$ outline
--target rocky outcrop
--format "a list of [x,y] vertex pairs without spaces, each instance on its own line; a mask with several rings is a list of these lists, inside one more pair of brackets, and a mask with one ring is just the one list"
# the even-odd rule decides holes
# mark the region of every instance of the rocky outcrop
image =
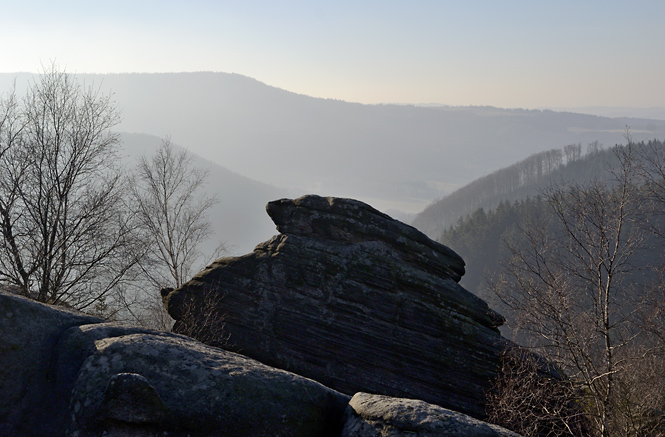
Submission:
[[515,433],[495,425],[485,423],[460,413],[417,400],[393,398],[389,397],[364,393],[357,393],[351,400],[347,409],[345,424],[342,433],[342,437],[384,437],[415,436],[424,437],[453,436],[464,437],[468,436],[483,437],[520,437]]
[[[496,434],[487,433],[499,428],[479,422],[467,416],[419,401],[396,399],[359,393],[351,399],[314,381],[284,371],[271,368],[238,354],[207,346],[183,336],[112,323],[61,308],[42,304],[0,291],[0,435],[5,436],[152,436],[326,436],[479,435],[513,435],[504,430]],[[468,434],[445,434],[462,430]]]
[[47,436],[202,436],[335,436],[488,435],[513,436],[508,432],[458,413],[419,401],[358,393],[352,399],[311,380],[263,365],[256,361],[231,352],[209,347],[183,336],[112,323],[61,308],[42,304],[0,291],[0,437]]
[[343,417],[349,398],[316,382],[291,373],[269,367],[238,354],[207,346],[184,336],[103,322],[95,318],[38,303],[0,291],[0,436],[88,436],[111,435],[152,436],[215,436],[339,436],[343,423]]
[[189,302],[197,302],[200,309],[209,293],[215,293],[219,299],[217,310],[225,314],[224,331],[228,338],[227,349],[240,352],[266,364],[300,374],[346,394],[365,392],[422,400],[480,418],[484,417],[485,393],[499,366],[499,354],[505,341],[496,329],[504,320],[483,301],[457,284],[464,273],[464,261],[450,249],[431,240],[414,228],[399,222],[361,202],[347,199],[307,196],[294,200],[285,199],[268,203],[267,210],[281,234],[257,246],[254,252],[241,257],[219,259],[182,287],[165,295],[165,305],[182,330],[197,319],[182,320]]

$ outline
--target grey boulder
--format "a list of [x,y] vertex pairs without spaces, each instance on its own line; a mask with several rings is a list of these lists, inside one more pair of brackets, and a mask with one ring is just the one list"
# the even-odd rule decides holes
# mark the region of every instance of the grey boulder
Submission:
[[315,382],[281,370],[270,368],[256,361],[237,354],[206,346],[185,337],[151,333],[137,333],[95,340],[96,351],[83,363],[73,390],[70,405],[72,415],[71,430],[83,430],[91,435],[131,425],[142,426],[157,431],[168,431],[170,435],[194,433],[198,435],[253,436],[338,435],[341,424],[341,414],[349,398]]
[[364,393],[357,393],[351,400],[347,408],[345,424],[342,433],[342,437],[394,437],[409,436],[428,437],[451,436],[500,437],[519,437],[519,435],[504,428],[477,420],[466,415],[418,400],[394,398]]

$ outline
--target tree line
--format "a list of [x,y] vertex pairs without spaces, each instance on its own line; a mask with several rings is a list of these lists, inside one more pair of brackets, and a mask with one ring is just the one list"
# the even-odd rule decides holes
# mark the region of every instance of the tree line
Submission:
[[111,96],[104,95],[94,87],[79,83],[75,77],[52,65],[31,83],[25,95],[19,99],[14,88],[0,99],[0,282],[24,296],[41,302],[66,306],[105,317],[126,317],[142,323],[163,327],[167,322],[159,301],[159,288],[180,286],[207,258],[198,249],[199,243],[211,234],[206,212],[216,200],[200,193],[207,174],[192,167],[190,157],[184,149],[177,149],[167,138],[153,157],[143,157],[135,168],[125,169],[120,165],[119,136],[113,130],[121,118]]
[[511,202],[537,195],[539,191],[552,181],[563,180],[585,182],[603,173],[607,162],[615,159],[610,151],[605,149],[597,140],[584,146],[580,144],[570,144],[560,149],[553,149],[534,154],[519,162],[471,182],[431,205],[418,215],[412,224],[437,239],[449,226],[455,226],[459,220],[481,208],[488,210],[496,208],[501,202]]

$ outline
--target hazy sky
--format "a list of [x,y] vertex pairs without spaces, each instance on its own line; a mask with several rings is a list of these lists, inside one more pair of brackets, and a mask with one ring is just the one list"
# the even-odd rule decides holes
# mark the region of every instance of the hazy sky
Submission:
[[504,107],[665,106],[665,0],[483,1],[463,0],[301,1],[170,1],[166,0],[62,1],[0,0],[0,72],[36,71],[53,60],[72,73],[217,71],[239,73],[287,90],[313,96],[367,103],[439,103],[453,105],[488,105]]

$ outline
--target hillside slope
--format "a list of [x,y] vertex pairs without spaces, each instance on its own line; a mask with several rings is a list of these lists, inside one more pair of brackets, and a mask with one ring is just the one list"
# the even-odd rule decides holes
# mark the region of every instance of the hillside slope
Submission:
[[444,231],[453,226],[457,225],[460,220],[481,208],[487,211],[494,209],[502,202],[513,202],[536,196],[540,190],[552,183],[562,181],[583,183],[605,173],[607,166],[615,158],[610,149],[603,149],[599,143],[593,142],[584,149],[580,144],[567,146],[561,149],[553,149],[532,155],[518,162],[477,179],[439,200],[432,203],[413,219],[412,224],[431,238],[438,240]]
[[[563,163],[556,169],[530,182],[511,190],[505,189],[505,184],[497,183],[501,175],[519,170],[525,163],[533,160],[535,156],[476,181],[435,205],[443,211],[457,211],[477,205],[474,209],[462,215],[439,234],[436,240],[456,251],[466,261],[466,274],[459,283],[490,303],[492,307],[507,315],[505,308],[488,289],[487,280],[502,270],[509,252],[505,242],[518,240],[527,217],[539,217],[556,222],[550,205],[538,195],[552,184],[562,187],[572,184],[586,185],[594,179],[611,186],[617,183],[611,169],[620,167],[614,150],[608,149],[585,155],[568,163]],[[633,259],[641,259],[644,265],[656,265],[657,254],[662,252],[662,241],[646,232],[638,255]],[[654,151],[661,156],[665,150],[665,141],[651,141],[641,150]],[[648,217],[654,229],[662,229],[662,216],[652,215]],[[646,278],[646,271],[639,270],[639,277]],[[436,210],[432,207],[428,212],[435,216]],[[642,206],[649,203],[643,198]],[[640,142],[636,147],[644,147]],[[475,202],[475,198],[482,200]]]
[[[216,196],[220,201],[212,207],[208,214],[214,233],[202,249],[208,253],[212,252],[221,241],[227,246],[229,255],[240,255],[252,251],[255,245],[277,233],[274,225],[265,212],[265,206],[269,201],[288,196],[287,191],[247,178],[194,154],[193,159],[193,166],[205,169],[209,172],[205,189],[207,195]],[[161,146],[161,139],[153,135],[123,133],[121,136],[123,152],[128,166],[133,166],[140,155],[150,156]]]

